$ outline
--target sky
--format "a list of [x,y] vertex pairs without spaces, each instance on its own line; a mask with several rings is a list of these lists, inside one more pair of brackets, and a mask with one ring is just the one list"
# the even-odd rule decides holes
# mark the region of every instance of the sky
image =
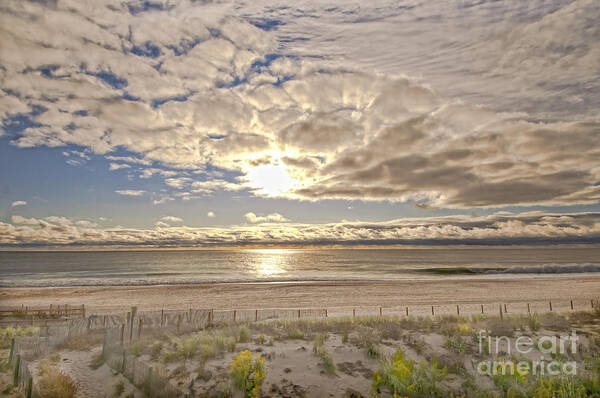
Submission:
[[4,0],[0,8],[0,248],[195,247],[266,245],[409,245],[600,244],[600,3],[596,0],[408,1],[218,1]]

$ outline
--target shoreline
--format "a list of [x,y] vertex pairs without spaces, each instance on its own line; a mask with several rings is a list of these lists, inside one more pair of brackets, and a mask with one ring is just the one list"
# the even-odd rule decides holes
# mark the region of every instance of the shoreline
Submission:
[[[0,284],[0,289],[41,289],[64,288],[123,288],[146,287],[163,287],[229,285],[297,284],[301,285],[308,284],[331,284],[366,283],[370,284],[434,282],[489,281],[494,282],[516,280],[547,279],[600,278],[600,272],[571,272],[555,273],[551,272],[534,274],[516,273],[491,273],[487,274],[474,272],[456,273],[452,276],[453,272],[440,272],[438,276],[422,277],[410,277],[393,279],[341,278],[327,278],[301,279],[297,278],[281,279],[269,279],[247,280],[240,279],[232,280],[202,280],[189,282],[167,281],[132,283],[79,284],[47,285],[26,284],[15,286]],[[430,272],[426,270],[420,274],[426,274]]]
[[402,281],[342,281],[250,283],[222,283],[183,285],[65,287],[49,287],[33,288],[13,287],[0,289],[0,307],[16,306],[78,305],[84,304],[90,313],[102,313],[126,310],[135,304],[141,310],[203,308],[228,309],[275,308],[312,308],[358,306],[436,305],[457,303],[461,304],[553,300],[589,300],[600,296],[600,276],[570,276],[563,277],[491,279],[474,278],[470,279]]

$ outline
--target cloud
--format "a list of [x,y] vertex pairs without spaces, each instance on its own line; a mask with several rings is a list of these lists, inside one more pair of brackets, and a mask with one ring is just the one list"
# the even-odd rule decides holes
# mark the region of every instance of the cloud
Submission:
[[146,191],[142,190],[116,190],[115,192],[121,195],[128,196],[140,196],[146,193]]
[[186,185],[192,181],[190,178],[182,177],[178,177],[180,178],[166,178],[164,183],[171,187],[178,189],[183,189]]
[[265,245],[296,245],[300,246],[339,245],[345,246],[366,245],[502,245],[595,244],[600,243],[600,213],[568,213],[562,214],[538,212],[515,214],[494,214],[487,216],[476,216],[472,215],[397,219],[383,222],[345,222],[322,224],[264,223],[251,225],[216,228],[171,227],[162,221],[157,221],[155,229],[139,229],[119,227],[103,228],[81,225],[76,219],[70,224],[55,223],[45,220],[13,216],[12,224],[0,222],[0,247],[46,247],[51,246],[66,247],[101,246],[124,247],[199,247]]
[[21,224],[34,225],[38,223],[38,222],[36,219],[32,218],[25,218],[21,216],[17,215],[15,215],[11,217],[13,223],[17,224]]
[[131,166],[127,164],[124,164],[110,163],[109,168],[109,170],[116,170],[128,168],[131,168]]
[[12,202],[11,207],[22,206],[28,205],[26,201],[19,200],[17,201]]
[[148,160],[138,158],[129,156],[115,156],[109,155],[111,156],[105,156],[106,159],[111,161],[122,162],[130,163],[139,164],[146,166],[148,166],[152,164],[152,162]]
[[216,217],[215,216],[215,213],[213,211],[209,211],[207,214],[207,217],[212,218]]
[[[302,1],[290,8],[271,8],[254,2],[234,7],[231,2],[210,5],[185,1],[145,13],[128,3],[100,5],[67,0],[45,8],[43,2],[23,4],[17,0],[6,2],[0,23],[5,28],[0,38],[0,77],[5,95],[0,104],[3,130],[17,147],[78,145],[86,150],[69,154],[68,165],[82,165],[92,153],[104,155],[111,170],[139,165],[134,175],[142,179],[160,176],[170,191],[152,199],[156,205],[178,198],[184,200],[221,191],[244,191],[259,196],[303,200],[348,199],[409,202],[440,208],[453,208],[588,204],[600,201],[600,170],[597,165],[600,130],[597,114],[600,83],[600,31],[595,22],[600,11],[597,0],[584,0],[525,8],[516,0],[493,6],[486,1],[468,8],[456,3],[412,5],[410,10],[398,4],[367,4],[358,8],[345,2],[332,7]],[[213,169],[224,170],[228,177],[194,173]],[[140,196],[142,191],[124,190],[117,193]]]
[[166,216],[161,218],[161,221],[166,222],[183,222],[183,219],[178,217],[172,216]]
[[244,216],[248,222],[253,223],[258,223],[273,222],[277,223],[290,221],[278,213],[272,213],[265,216],[258,216],[252,212],[247,212]]

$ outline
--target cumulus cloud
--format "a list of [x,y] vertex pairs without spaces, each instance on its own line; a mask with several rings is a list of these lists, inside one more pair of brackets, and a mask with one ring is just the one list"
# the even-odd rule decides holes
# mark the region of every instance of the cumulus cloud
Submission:
[[380,222],[344,222],[324,224],[262,224],[221,228],[171,227],[162,221],[157,222],[154,229],[139,229],[118,227],[110,228],[100,228],[83,225],[76,221],[70,224],[62,224],[46,220],[14,216],[11,223],[0,222],[0,247],[42,247],[51,246],[72,247],[91,246],[142,247],[197,247],[267,245],[414,245],[475,245],[600,243],[600,213],[571,213],[561,214],[537,212],[517,214],[495,214],[487,216],[455,216],[420,218],[406,218]]
[[34,225],[38,223],[38,220],[37,220],[33,218],[25,218],[21,216],[17,215],[15,215],[11,217],[13,223],[17,224],[21,224]]
[[183,222],[183,219],[178,217],[172,216],[166,216],[161,218],[161,221],[166,222],[174,222],[179,223]]
[[11,207],[22,206],[28,205],[26,201],[19,200],[17,201],[12,202]]
[[[517,205],[570,205],[600,201],[598,156],[600,125],[597,116],[600,67],[600,31],[595,22],[600,12],[597,0],[581,0],[524,6],[518,0],[494,4],[486,2],[468,8],[456,3],[409,2],[410,8],[391,3],[320,5],[302,1],[292,7],[274,8],[260,1],[234,7],[230,2],[208,5],[190,1],[163,4],[157,9],[129,3],[92,4],[64,0],[53,5],[8,1],[0,18],[0,77],[5,95],[0,102],[0,116],[14,145],[18,147],[76,145],[87,149],[82,156],[69,154],[68,164],[80,165],[89,159],[89,151],[106,156],[111,170],[140,165],[134,174],[143,179],[160,176],[170,191],[152,199],[156,205],[180,198],[186,200],[220,191],[247,191],[255,195],[303,200],[342,199],[409,201],[433,207],[497,207]],[[228,177],[192,173],[214,168],[227,171]],[[140,196],[143,190],[118,190],[119,195]],[[261,23],[266,18],[281,22],[273,29]],[[132,156],[118,156],[116,150],[124,150]]]
[[122,169],[131,168],[131,166],[127,164],[111,163],[110,162],[109,169],[110,171]]
[[281,222],[285,222],[290,221],[278,213],[272,213],[265,216],[258,216],[252,212],[247,212],[244,216],[247,221],[251,223],[259,223],[272,222],[276,223]]
[[156,227],[159,228],[170,228],[170,225],[168,223],[161,221],[157,221],[155,224]]
[[115,192],[121,195],[128,196],[140,196],[146,193],[146,191],[142,190],[116,190]]

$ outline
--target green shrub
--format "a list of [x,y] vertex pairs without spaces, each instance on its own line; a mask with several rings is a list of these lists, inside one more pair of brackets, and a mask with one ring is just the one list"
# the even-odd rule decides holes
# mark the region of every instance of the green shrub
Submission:
[[424,340],[418,340],[415,344],[415,350],[418,355],[422,355],[423,354],[426,347],[426,344]]
[[123,393],[125,389],[125,384],[123,379],[121,378],[118,379],[113,386],[114,396],[116,397],[120,397]]
[[256,339],[256,343],[262,345],[264,345],[266,342],[267,341],[265,336],[261,334]]
[[316,335],[313,341],[313,352],[316,354],[318,354],[320,349],[323,347],[326,336],[321,334],[317,334],[319,335]]
[[464,354],[469,351],[469,348],[466,342],[465,342],[461,336],[452,336],[447,338],[445,342],[444,347],[458,354]]
[[217,347],[214,345],[210,344],[206,344],[202,343],[204,344],[199,345],[199,352],[201,356],[204,360],[210,359],[215,357],[217,352]]
[[143,352],[144,348],[144,346],[141,342],[137,342],[133,344],[129,349],[130,354],[137,358],[141,356]]
[[238,341],[241,343],[245,343],[251,340],[251,334],[250,332],[246,327],[242,327],[239,331],[239,336]]
[[389,360],[383,359],[381,369],[375,373],[372,388],[373,395],[378,398],[381,394],[384,386],[395,396],[418,397],[436,397],[447,396],[446,392],[442,390],[440,383],[445,377],[447,373],[446,368],[441,368],[435,363],[428,364],[425,360],[416,366],[414,361],[406,359],[403,351],[399,348],[393,356]]
[[158,342],[155,342],[152,346],[150,352],[150,354],[152,359],[156,359],[159,358],[163,348],[162,343]]
[[298,329],[289,329],[287,332],[288,338],[291,339],[304,339],[304,333]]
[[581,379],[569,377],[540,377],[535,380],[535,382],[528,391],[527,396],[535,398],[564,397],[582,398],[585,397],[596,397],[600,395],[600,386],[596,377],[595,381],[591,379]]
[[235,387],[243,391],[246,398],[258,398],[260,395],[260,389],[266,376],[266,371],[265,360],[257,354],[254,358],[249,350],[244,350],[233,359],[229,366],[230,374]]

